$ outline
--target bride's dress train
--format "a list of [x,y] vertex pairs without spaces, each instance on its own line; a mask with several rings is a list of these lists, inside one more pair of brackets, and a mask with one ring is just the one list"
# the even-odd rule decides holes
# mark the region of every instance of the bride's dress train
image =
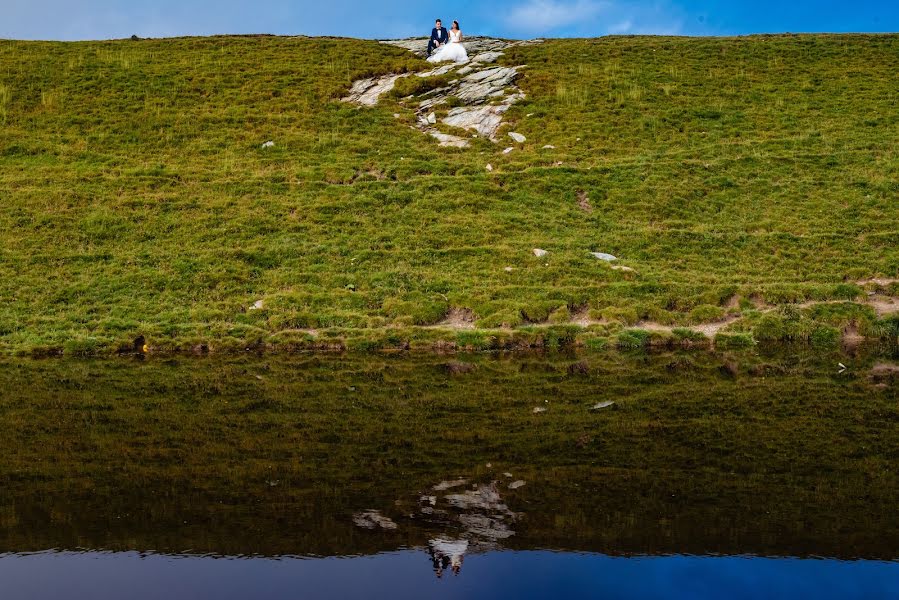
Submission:
[[463,63],[469,60],[467,52],[464,46],[461,42],[461,31],[450,31],[450,42],[438,48],[427,60],[432,63],[452,61],[459,63]]

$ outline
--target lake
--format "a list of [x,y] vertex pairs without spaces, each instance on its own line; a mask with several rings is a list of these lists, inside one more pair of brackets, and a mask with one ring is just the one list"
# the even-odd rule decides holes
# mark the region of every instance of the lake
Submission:
[[0,451],[0,577],[5,598],[593,598],[899,598],[899,398],[896,348],[815,351],[781,347],[717,354],[701,352],[479,355],[326,355],[195,357],[98,360],[5,360],[0,363]]

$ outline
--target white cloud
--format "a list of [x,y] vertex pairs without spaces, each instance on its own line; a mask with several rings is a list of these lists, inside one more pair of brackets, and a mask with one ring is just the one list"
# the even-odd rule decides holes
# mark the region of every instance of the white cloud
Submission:
[[609,2],[590,0],[577,0],[573,2],[562,2],[554,0],[529,0],[528,2],[513,9],[507,18],[508,23],[513,27],[533,31],[543,31],[580,24],[596,17],[609,7]]

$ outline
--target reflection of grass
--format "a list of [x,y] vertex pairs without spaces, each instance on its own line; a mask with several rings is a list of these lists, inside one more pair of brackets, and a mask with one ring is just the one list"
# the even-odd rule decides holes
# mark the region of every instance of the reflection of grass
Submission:
[[[526,356],[516,361],[481,355],[425,359],[338,357],[111,362],[40,361],[1,365],[0,436],[0,536],[4,550],[86,547],[266,553],[302,552],[339,553],[370,551],[426,541],[425,525],[403,519],[423,491],[443,479],[463,476],[487,482],[507,470],[529,483],[522,490],[501,492],[512,510],[524,512],[511,546],[649,552],[679,551],[883,556],[894,550],[897,477],[892,465],[899,446],[892,429],[899,412],[888,391],[875,391],[863,374],[875,357],[854,356],[850,374],[834,382],[833,365],[847,357],[829,353],[814,360],[794,352],[786,356],[748,354],[724,358],[682,354],[554,358]],[[348,515],[366,508],[379,508],[403,524],[396,535],[357,537]],[[589,407],[602,400],[616,400],[613,408],[591,413]]]
[[[427,69],[429,65],[400,49],[366,41],[250,37],[66,43],[0,41],[0,299],[0,352],[71,350],[109,352],[143,334],[154,348],[188,348],[203,343],[222,349],[291,338],[293,328],[344,329],[346,344],[374,347],[395,328],[435,324],[451,308],[470,309],[479,327],[528,326],[583,310],[619,316],[625,326],[647,319],[682,326],[717,316],[733,296],[762,298],[767,304],[864,298],[851,281],[897,275],[896,124],[891,97],[899,36],[786,36],[756,39],[605,38],[598,40],[560,40],[508,50],[504,64],[527,64],[518,83],[527,98],[507,113],[508,125],[529,139],[512,153],[479,138],[468,151],[439,151],[434,141],[409,128],[412,116],[390,97],[371,110],[336,102],[356,78]],[[863,314],[854,324],[862,334],[889,336],[894,326]],[[401,79],[397,93],[424,91],[449,79]],[[586,252],[612,252],[635,272],[613,271]],[[578,191],[590,198],[592,212],[578,208]],[[543,260],[532,256],[535,246],[551,252]],[[262,298],[266,310],[246,310]]]

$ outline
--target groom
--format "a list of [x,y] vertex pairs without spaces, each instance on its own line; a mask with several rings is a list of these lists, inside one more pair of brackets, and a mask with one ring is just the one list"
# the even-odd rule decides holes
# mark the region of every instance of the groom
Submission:
[[442,25],[441,19],[437,19],[435,23],[435,27],[432,31],[430,40],[427,49],[427,55],[430,56],[435,49],[440,47],[448,42],[448,32]]

